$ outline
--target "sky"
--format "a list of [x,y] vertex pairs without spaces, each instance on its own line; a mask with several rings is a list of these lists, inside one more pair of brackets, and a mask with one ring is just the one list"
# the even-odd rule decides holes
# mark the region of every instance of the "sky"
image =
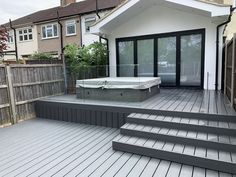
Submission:
[[57,6],[61,5],[60,4],[60,0],[0,0],[0,24],[3,24],[9,21],[9,19],[14,20],[23,16],[30,14],[39,10],[45,9]]

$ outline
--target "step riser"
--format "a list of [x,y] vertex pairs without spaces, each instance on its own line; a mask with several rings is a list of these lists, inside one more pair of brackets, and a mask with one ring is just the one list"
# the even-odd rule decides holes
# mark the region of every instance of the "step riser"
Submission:
[[120,131],[120,132],[122,135],[131,136],[142,138],[165,141],[176,143],[185,144],[193,146],[197,146],[214,149],[219,150],[227,151],[232,152],[236,152],[236,145],[225,144],[221,143],[214,142],[201,140],[196,139],[192,139],[183,137],[172,136],[170,135],[158,134],[147,132],[138,131],[134,130],[125,129],[121,128]]
[[189,131],[193,131],[209,133],[218,134],[222,135],[235,136],[236,132],[236,130],[235,130],[224,128],[211,127],[207,126],[193,125],[181,123],[168,122],[156,120],[151,120],[135,118],[131,118],[127,117],[126,122],[129,123],[151,126],[163,127],[167,128],[176,129],[180,129]]
[[234,115],[224,115],[216,114],[200,113],[188,112],[174,111],[160,110],[144,109],[146,110],[136,111],[132,111],[136,113],[146,114],[164,116],[178,117],[194,119],[199,119],[213,121],[231,122],[232,122],[236,123],[236,120]]
[[228,173],[236,173],[236,165],[231,163],[216,161],[214,160],[191,156],[183,154],[181,154],[159,150],[133,145],[122,143],[117,142],[113,141],[112,145],[114,150],[122,151],[130,153],[134,153],[140,155],[142,155],[155,158],[162,159],[179,163],[206,168],[213,170],[220,171]]

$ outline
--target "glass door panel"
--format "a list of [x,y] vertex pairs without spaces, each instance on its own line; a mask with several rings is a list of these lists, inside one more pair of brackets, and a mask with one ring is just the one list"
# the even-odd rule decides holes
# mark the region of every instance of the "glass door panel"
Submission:
[[120,77],[134,77],[134,42],[132,41],[123,41],[125,42],[120,42],[118,43],[119,51],[119,61],[118,72]]
[[153,65],[154,61],[154,39],[148,39],[146,40],[138,40],[137,43],[137,56],[138,62],[137,60],[138,66],[138,76],[141,77],[153,77],[154,75],[154,69]]
[[163,38],[158,38],[158,76],[161,77],[162,85],[167,86],[175,86],[176,84],[176,37],[165,37]]
[[195,34],[191,35],[181,36],[181,49],[180,68],[180,85],[183,86],[201,86],[201,70],[202,44],[202,35],[200,34]]

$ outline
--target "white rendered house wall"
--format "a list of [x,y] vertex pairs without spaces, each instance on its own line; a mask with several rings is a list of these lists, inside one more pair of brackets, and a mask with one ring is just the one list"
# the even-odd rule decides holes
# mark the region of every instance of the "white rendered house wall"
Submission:
[[[216,64],[215,60],[216,56],[216,27],[217,25],[212,22],[210,17],[203,16],[174,9],[172,8],[154,6],[139,13],[139,15],[135,16],[131,19],[127,19],[127,22],[121,25],[113,31],[108,35],[110,52],[110,67],[111,65],[110,73],[111,77],[116,77],[116,48],[115,39],[118,38],[125,37],[138,36],[152,34],[164,33],[180,31],[199,29],[206,28],[205,41],[205,54],[204,85],[204,89],[215,89],[215,68]],[[221,66],[218,67],[221,68]]]

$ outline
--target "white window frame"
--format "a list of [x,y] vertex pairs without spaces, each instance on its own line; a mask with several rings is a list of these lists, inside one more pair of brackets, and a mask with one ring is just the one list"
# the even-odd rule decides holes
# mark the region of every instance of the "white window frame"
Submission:
[[233,7],[236,7],[236,0],[233,0]]
[[88,31],[87,28],[88,26],[90,28],[90,26],[86,25],[87,21],[88,22],[94,21],[95,24],[96,20],[96,17],[95,16],[91,16],[89,17],[85,17],[85,29],[85,33],[90,33],[90,29]]
[[13,31],[9,31],[8,34],[8,41],[7,39],[8,43],[9,44],[13,44],[14,42],[14,32]]
[[[77,34],[77,26],[76,28],[77,24],[76,26],[76,20],[68,20],[70,21],[66,21],[66,36],[72,36]],[[70,34],[68,32],[68,26],[72,26],[73,25],[75,29],[75,32]]]
[[[23,42],[32,41],[33,39],[33,30],[30,26],[29,28],[23,28],[18,30],[19,40],[19,42]],[[32,37],[32,39],[29,39],[30,34]],[[27,36],[27,39],[25,39],[25,36]],[[22,36],[22,40],[20,39]],[[31,32],[28,31],[31,30]]]
[[[50,39],[57,38],[59,35],[59,31],[58,24],[56,23],[52,23],[50,24],[42,25],[41,28],[41,35],[42,39]],[[48,29],[52,29],[52,37],[48,37],[47,31]],[[54,35],[54,27],[56,24],[57,31],[57,35]],[[45,31],[46,37],[43,36],[43,29],[45,26]],[[50,26],[52,27],[49,27]]]

